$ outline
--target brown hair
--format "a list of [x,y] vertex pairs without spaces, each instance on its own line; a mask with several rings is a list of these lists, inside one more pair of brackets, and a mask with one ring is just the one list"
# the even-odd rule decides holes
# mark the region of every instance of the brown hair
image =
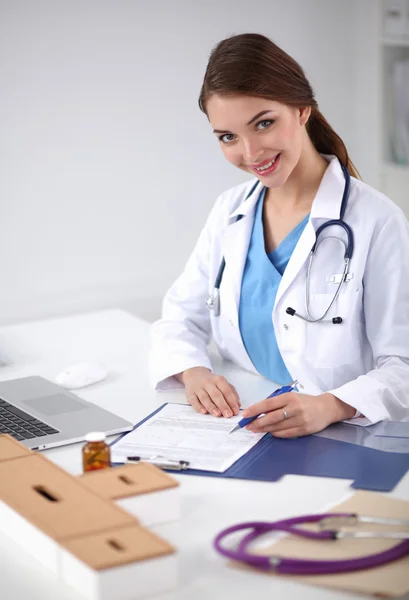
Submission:
[[212,94],[225,95],[249,95],[274,100],[293,107],[311,106],[311,114],[306,126],[310,139],[318,152],[337,156],[343,166],[347,166],[352,176],[359,177],[359,174],[350,159],[344,142],[332,128],[319,110],[314,96],[314,92],[301,67],[297,62],[268,38],[260,34],[249,33],[237,35],[224,39],[215,46],[211,52],[199,97],[199,107],[206,114],[206,104]]

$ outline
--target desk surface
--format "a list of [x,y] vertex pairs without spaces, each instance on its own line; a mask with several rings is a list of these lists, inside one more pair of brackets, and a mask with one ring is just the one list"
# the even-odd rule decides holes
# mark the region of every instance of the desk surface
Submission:
[[[182,495],[182,519],[180,523],[157,527],[156,531],[177,546],[179,552],[180,584],[176,592],[154,597],[158,600],[224,599],[248,600],[249,592],[259,599],[278,597],[307,600],[363,598],[359,596],[305,585],[264,574],[233,568],[212,550],[212,541],[217,532],[228,525],[245,520],[270,520],[319,511],[339,502],[349,491],[349,480],[293,476],[287,476],[274,483],[196,477],[179,475]],[[134,423],[166,401],[184,402],[183,392],[156,393],[152,390],[148,379],[147,356],[149,345],[149,324],[120,310],[113,310],[0,328],[0,380],[35,374],[52,379],[68,365],[84,360],[101,361],[108,367],[110,374],[105,381],[78,391],[78,396],[109,409]],[[62,587],[46,570],[24,555],[14,543],[2,537],[0,541],[0,567],[1,597],[5,600],[80,600],[80,596],[68,587]],[[244,406],[265,397],[271,392],[271,382],[223,363],[214,355],[215,368],[236,385]],[[45,451],[49,458],[73,474],[81,473],[81,443]],[[409,472],[389,496],[409,500]]]

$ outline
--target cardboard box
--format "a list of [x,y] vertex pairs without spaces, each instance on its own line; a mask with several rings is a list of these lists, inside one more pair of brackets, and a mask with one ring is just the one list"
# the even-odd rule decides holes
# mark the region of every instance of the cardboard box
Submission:
[[0,434],[0,462],[22,457],[32,454],[31,450],[26,447],[20,443],[11,436],[7,434]]
[[148,595],[159,594],[176,588],[178,579],[176,555],[172,546],[151,532],[138,525],[132,525],[70,540],[62,543],[61,564],[61,576],[63,581],[74,588],[88,600],[134,600]]
[[134,515],[146,526],[154,526],[180,520],[180,496],[179,483],[172,477],[160,469],[148,463],[140,463],[133,465],[127,465],[85,473],[81,478],[82,482],[91,490],[107,500],[113,500],[116,504]]
[[[85,479],[73,477],[43,456],[34,453],[9,436],[0,435],[0,534],[4,533],[12,538],[63,581],[76,589],[89,600],[129,600],[172,590],[176,587],[178,578],[176,553],[172,546],[140,525],[135,517],[119,507],[110,499],[92,491],[85,483]],[[153,468],[162,482],[156,481],[152,486],[162,490],[165,498],[178,484],[159,470]]]
[[31,453],[22,457],[0,462],[0,531],[20,542],[23,548],[55,573],[58,571],[59,541],[98,532],[108,529],[135,523],[135,519],[131,515],[86,489],[78,480],[42,456]]

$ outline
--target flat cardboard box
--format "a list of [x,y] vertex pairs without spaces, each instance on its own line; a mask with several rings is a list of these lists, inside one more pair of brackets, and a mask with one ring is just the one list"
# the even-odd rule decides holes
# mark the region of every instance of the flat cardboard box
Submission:
[[21,444],[11,436],[7,434],[0,434],[0,462],[22,457],[32,454],[31,450],[30,450],[22,444]]
[[165,593],[176,588],[178,576],[177,571],[177,562],[174,548],[153,533],[138,525],[119,528],[62,542],[61,565],[61,575],[64,582],[73,587],[88,600],[133,600],[149,595]]
[[75,537],[100,532],[106,529],[135,524],[136,520],[128,513],[103,499],[83,486],[81,482],[42,456],[32,453],[22,457],[0,462],[0,531],[20,542],[25,549],[54,572],[58,571],[59,541]]
[[180,498],[179,483],[172,477],[160,469],[149,463],[139,463],[132,465],[126,465],[119,467],[88,472],[81,476],[81,480],[85,486],[105,499],[114,501],[119,506],[137,517],[145,526],[154,526],[164,523],[168,523],[180,520]]
[[[402,558],[375,568],[336,574],[303,576],[299,575],[280,575],[280,576],[304,583],[357,593],[380,597],[395,597],[406,596],[409,592],[409,554]],[[320,541],[292,536],[288,536],[269,547],[258,551],[254,550],[254,554],[277,555],[283,557],[324,559],[329,560],[340,560],[365,556],[383,551],[399,544],[402,540],[377,538],[363,539],[345,539]],[[352,513],[364,516],[409,520],[409,502],[388,497],[379,493],[360,490],[347,500],[329,510],[328,513]],[[354,530],[393,531],[409,532],[409,526],[379,525],[363,523],[351,528]]]

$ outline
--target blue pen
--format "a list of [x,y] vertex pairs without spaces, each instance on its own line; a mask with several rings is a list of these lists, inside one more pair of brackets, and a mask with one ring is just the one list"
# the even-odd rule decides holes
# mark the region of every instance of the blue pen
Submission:
[[[296,380],[291,383],[275,390],[268,398],[270,398],[286,393],[293,391],[294,387],[297,385],[298,381]],[[230,434],[241,429],[265,413],[262,413],[249,418],[242,418],[237,424],[229,433]]]

